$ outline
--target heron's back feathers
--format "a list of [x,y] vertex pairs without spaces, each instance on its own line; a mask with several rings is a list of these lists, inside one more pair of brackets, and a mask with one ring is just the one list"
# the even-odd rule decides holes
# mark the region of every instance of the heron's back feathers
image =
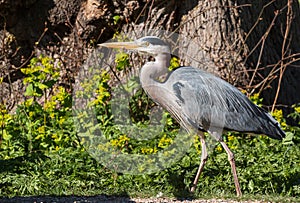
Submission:
[[264,134],[275,139],[281,139],[285,137],[285,134],[280,127],[278,122],[266,111],[252,103],[249,99],[236,88],[225,81],[207,72],[191,67],[181,67],[170,74],[167,80],[159,87],[164,90],[164,97],[169,98],[168,101],[172,100],[172,102],[158,101],[163,106],[182,122],[189,122],[189,125],[207,131],[212,128],[217,128],[242,132],[252,132],[258,134]]

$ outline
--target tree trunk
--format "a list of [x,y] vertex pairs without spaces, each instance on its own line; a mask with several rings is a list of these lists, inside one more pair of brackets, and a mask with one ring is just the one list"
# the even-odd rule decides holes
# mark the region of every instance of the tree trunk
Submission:
[[218,75],[232,84],[247,91],[249,95],[255,92],[260,92],[264,103],[269,110],[273,110],[275,106],[284,110],[285,115],[292,112],[291,105],[300,102],[300,87],[298,79],[300,75],[300,69],[296,69],[300,64],[300,18],[299,3],[295,0],[284,1],[280,0],[268,1],[245,1],[223,0],[219,1],[203,0],[201,1],[163,1],[164,3],[156,1],[151,5],[146,5],[140,18],[132,20],[137,24],[125,24],[126,32],[143,33],[158,33],[162,29],[179,31],[180,35],[179,49],[177,50],[183,65],[189,65],[203,69]]
[[[41,0],[11,1],[5,0],[0,3],[0,39],[0,46],[2,50],[0,60],[0,73],[3,81],[0,94],[11,94],[11,100],[18,98],[15,94],[23,95],[23,90],[18,90],[23,76],[19,68],[26,66],[30,58],[41,53],[51,56],[63,64],[62,69],[64,77],[61,81],[67,82],[72,85],[72,77],[82,65],[91,50],[90,42],[103,42],[112,37],[116,31],[134,31],[143,34],[150,30],[154,33],[163,30],[180,33],[177,52],[184,65],[191,65],[211,72],[220,76],[234,85],[246,89],[250,94],[254,91],[261,92],[267,107],[276,104],[283,108],[300,102],[300,86],[298,80],[300,73],[299,65],[300,43],[300,17],[299,4],[297,0],[279,0],[267,1],[256,0],[252,1],[240,0],[186,0],[182,1],[168,0],[133,0],[129,1],[121,0]],[[20,101],[11,101],[12,106]]]
[[[187,17],[181,23],[181,31],[194,41],[187,45],[194,48],[187,47],[186,55],[198,61],[205,61],[204,68],[211,72],[216,73],[231,83],[244,89],[251,93],[255,90],[262,93],[264,99],[264,103],[269,106],[277,104],[280,107],[287,107],[300,102],[300,87],[299,83],[300,73],[299,65],[300,43],[300,14],[298,1],[223,1],[200,1],[197,7],[188,13]],[[283,108],[286,114],[292,111],[288,108]],[[198,63],[200,69],[203,65]],[[190,59],[186,57],[187,62]]]

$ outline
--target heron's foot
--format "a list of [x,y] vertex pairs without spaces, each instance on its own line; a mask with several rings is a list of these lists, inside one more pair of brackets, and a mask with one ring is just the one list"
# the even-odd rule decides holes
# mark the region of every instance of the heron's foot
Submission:
[[194,183],[190,189],[190,192],[193,193],[195,192],[197,185],[195,184]]

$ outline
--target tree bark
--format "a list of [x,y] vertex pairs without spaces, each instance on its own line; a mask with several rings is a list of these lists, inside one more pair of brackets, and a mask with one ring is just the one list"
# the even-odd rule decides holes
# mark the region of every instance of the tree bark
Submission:
[[[173,32],[179,32],[180,36],[177,42],[175,50],[181,58],[182,65],[191,65],[211,72],[218,75],[234,85],[247,90],[251,95],[254,91],[261,92],[267,107],[275,104],[284,107],[300,102],[299,67],[300,39],[300,17],[299,4],[297,0],[279,0],[267,1],[256,0],[252,1],[240,0],[186,0],[182,1],[134,0],[127,1],[123,0],[41,0],[11,1],[5,0],[0,3],[0,44],[1,50],[0,66],[0,76],[4,81],[1,85],[1,94],[8,94],[17,99],[16,94],[23,94],[22,90],[17,91],[24,76],[20,73],[20,68],[26,66],[30,58],[41,53],[52,57],[63,64],[62,69],[64,77],[61,81],[67,82],[72,86],[72,77],[82,65],[92,48],[91,44],[108,40],[117,31],[136,32],[142,35],[152,29],[151,33],[155,34],[162,30]],[[290,112],[290,108],[284,108],[286,113]],[[119,17],[118,23],[113,18],[117,16]],[[16,101],[11,104],[20,102]]]
[[146,6],[140,18],[134,20],[135,24],[125,24],[126,33],[134,33],[136,38],[136,33],[150,33],[159,34],[160,29],[179,31],[181,40],[175,44],[180,47],[176,50],[182,61],[182,65],[189,65],[203,69],[218,75],[232,84],[247,91],[248,95],[259,92],[263,98],[264,103],[270,111],[275,107],[284,109],[285,116],[292,112],[291,104],[300,103],[300,87],[298,79],[300,75],[299,63],[300,57],[300,17],[299,4],[296,0],[283,1],[279,0],[267,1],[246,1],[224,0],[218,1],[205,0],[201,1],[170,1],[162,3],[154,1],[152,5]]
[[[300,88],[299,81],[300,71],[299,67],[300,41],[300,18],[299,3],[295,1],[233,1],[221,0],[223,1],[199,1],[199,5],[189,13],[186,18],[182,23],[181,32],[194,40],[188,44],[186,55],[198,61],[204,61],[203,65],[197,62],[199,66],[217,74],[233,84],[247,90],[250,94],[255,90],[262,93],[264,100],[264,104],[269,106],[277,104],[281,107],[287,107],[300,102]],[[286,114],[291,112],[291,108],[283,108]]]

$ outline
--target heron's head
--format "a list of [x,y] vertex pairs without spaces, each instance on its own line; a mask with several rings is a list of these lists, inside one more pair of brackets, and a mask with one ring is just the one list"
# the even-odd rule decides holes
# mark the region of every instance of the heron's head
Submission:
[[143,37],[131,42],[112,42],[99,44],[99,46],[102,46],[110,48],[122,48],[130,50],[135,50],[139,52],[146,53],[153,55],[156,55],[166,53],[170,54],[170,49],[169,47],[164,41],[157,37],[153,36],[145,36],[147,37]]

